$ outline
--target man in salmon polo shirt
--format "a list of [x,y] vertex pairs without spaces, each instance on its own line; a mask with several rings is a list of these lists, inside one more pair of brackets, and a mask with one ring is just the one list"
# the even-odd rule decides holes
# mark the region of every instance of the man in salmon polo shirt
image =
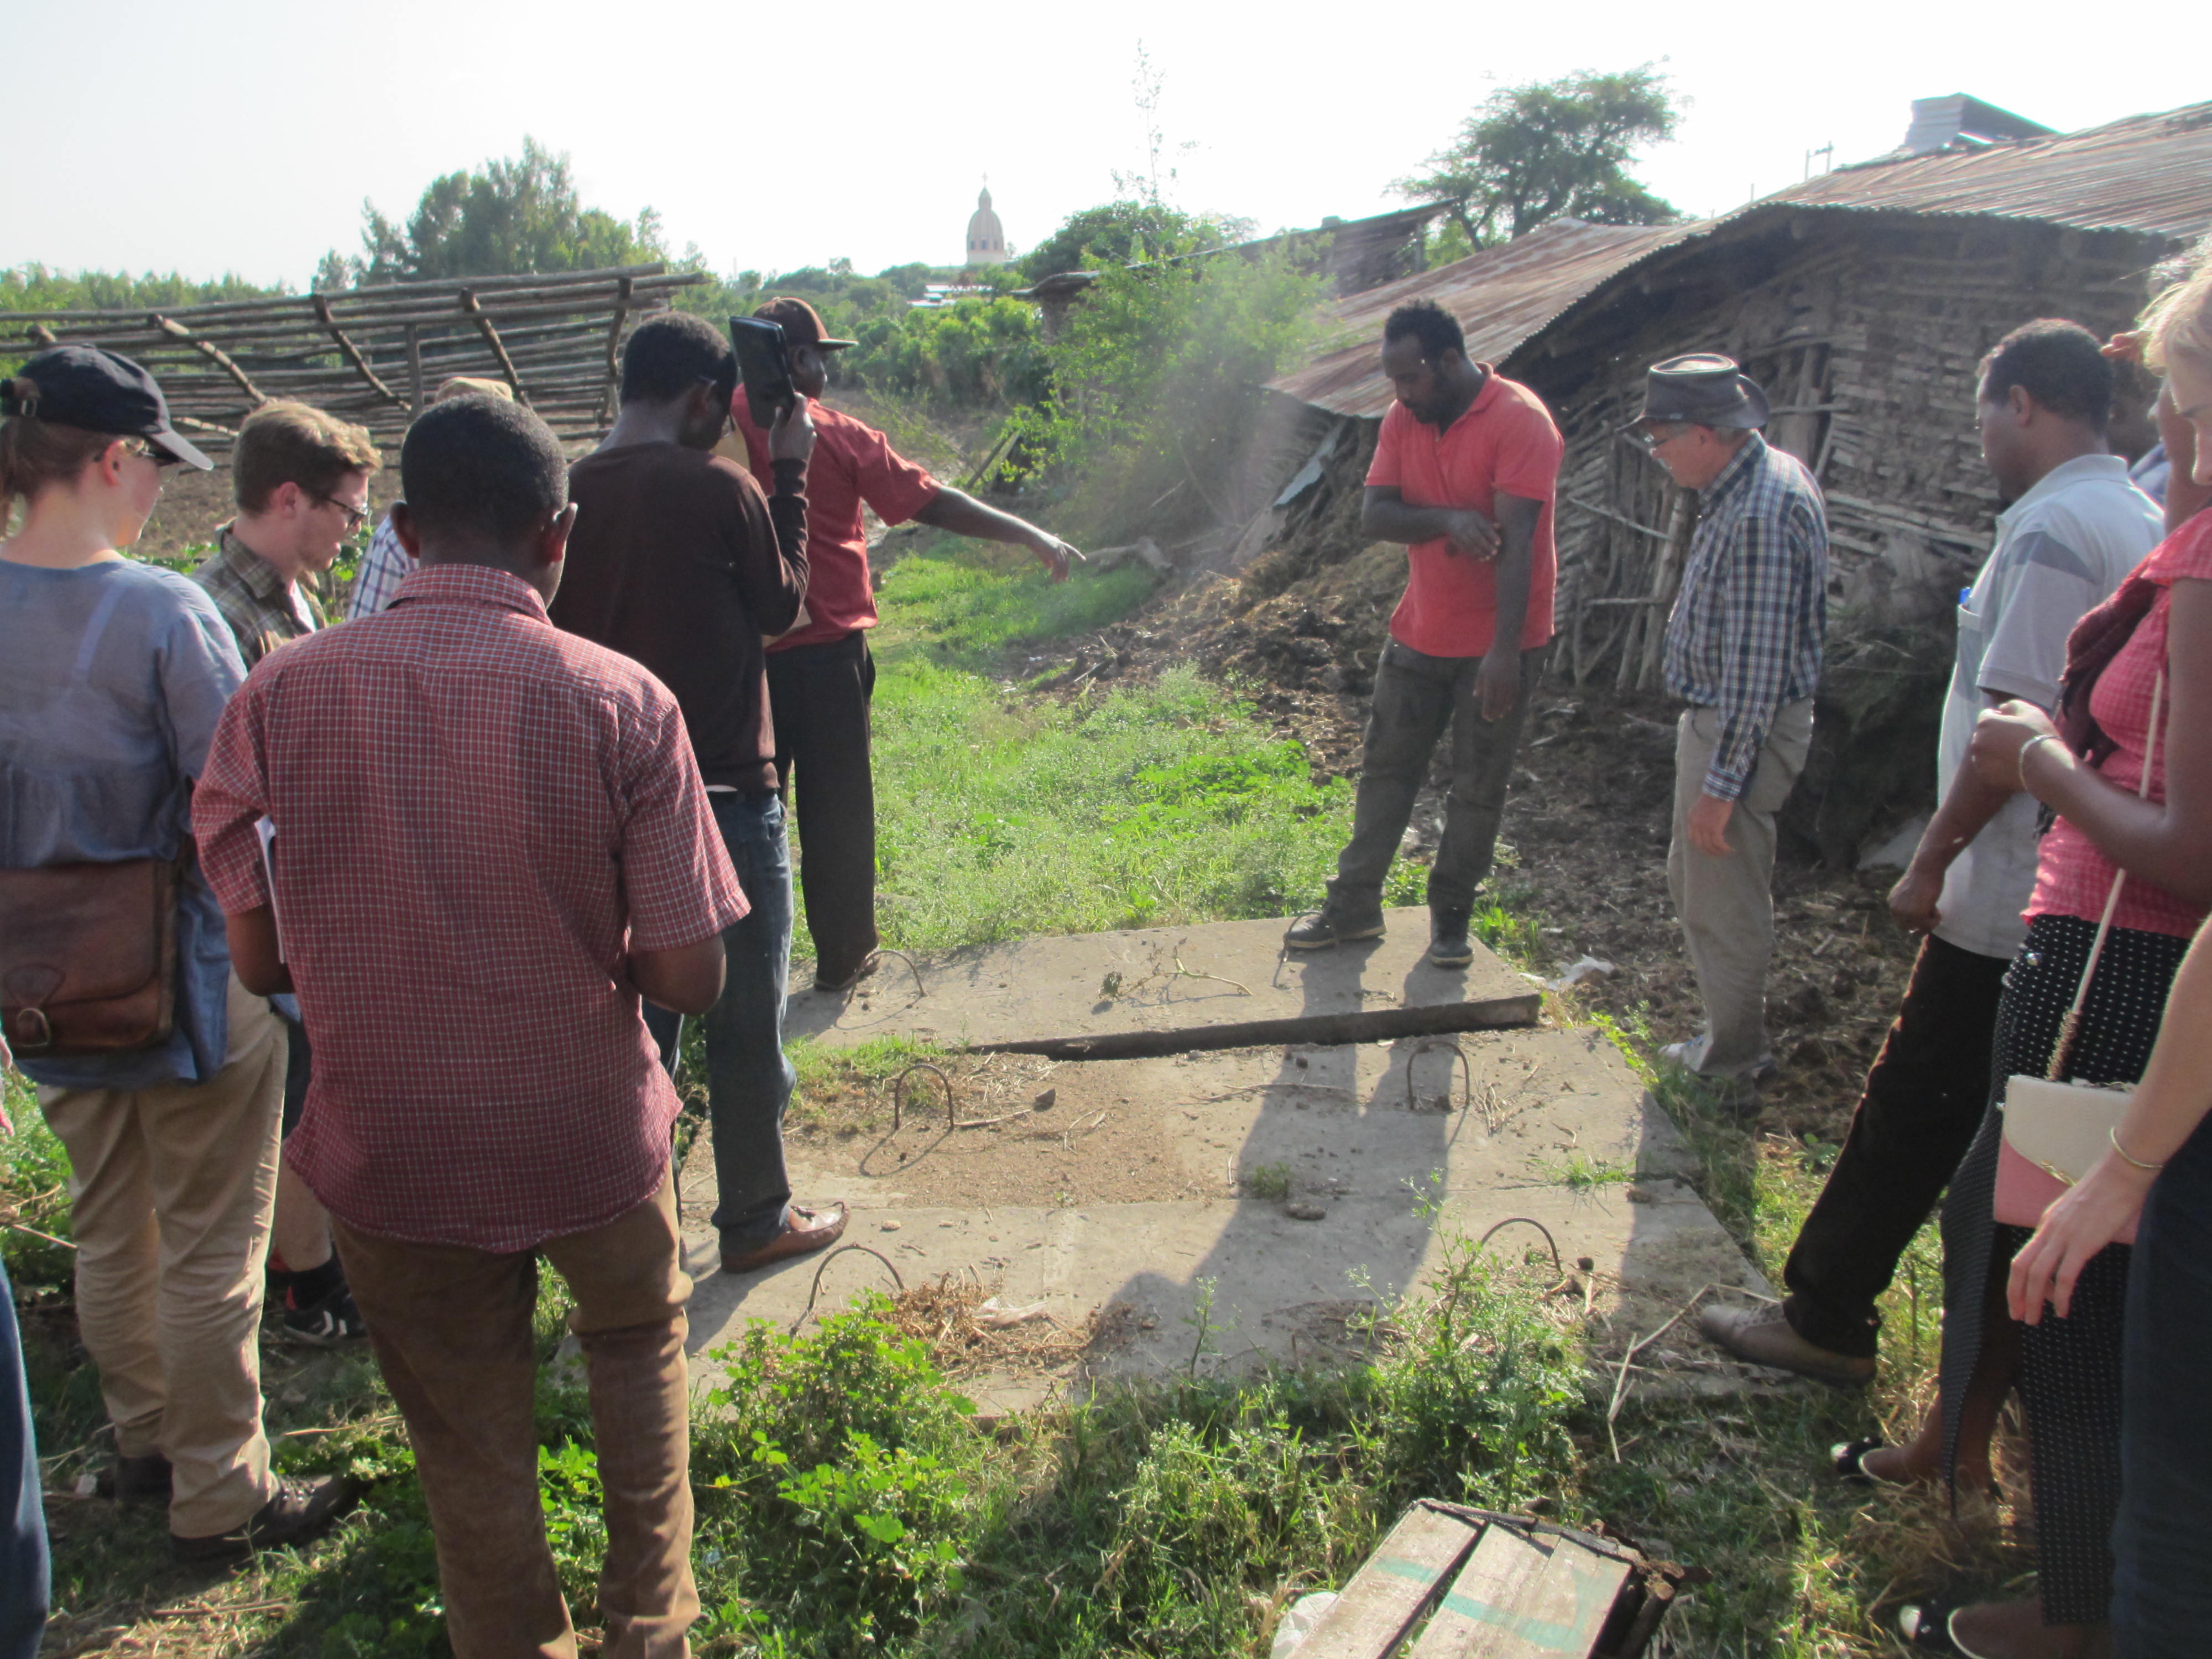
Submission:
[[1409,574],[1376,677],[1357,792],[1353,831],[1320,912],[1300,919],[1285,936],[1288,947],[1307,951],[1382,935],[1382,884],[1405,832],[1437,744],[1449,726],[1453,738],[1443,835],[1427,882],[1432,935],[1427,959],[1441,967],[1466,966],[1474,957],[1468,928],[1476,889],[1490,870],[1513,761],[1552,641],[1556,562],[1552,520],[1563,441],[1548,411],[1534,392],[1468,358],[1460,324],[1433,301],[1402,305],[1385,322],[1382,364],[1395,391],[1365,483],[1362,528],[1370,538],[1409,544]]
[[[783,328],[795,390],[809,400],[817,438],[806,476],[806,544],[811,568],[804,620],[768,646],[767,672],[776,748],[775,770],[786,790],[796,790],[795,813],[800,842],[799,883],[816,957],[816,991],[849,991],[874,966],[878,938],[875,918],[875,821],[870,744],[870,706],[875,675],[866,635],[877,623],[862,513],[864,504],[889,526],[915,520],[959,535],[1028,547],[1060,581],[1080,553],[1048,532],[945,484],[894,450],[883,433],[818,401],[828,386],[827,354],[856,343],[827,337],[819,315],[804,300],[780,296],[753,313]],[[754,475],[765,489],[773,484],[768,434],[739,388],[732,407]]]

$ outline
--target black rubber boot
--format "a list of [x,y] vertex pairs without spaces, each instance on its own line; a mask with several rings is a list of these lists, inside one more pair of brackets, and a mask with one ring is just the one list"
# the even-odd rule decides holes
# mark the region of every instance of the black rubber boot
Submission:
[[1457,907],[1431,907],[1432,941],[1426,956],[1431,963],[1445,968],[1465,967],[1472,963],[1474,951],[1469,938],[1470,908]]

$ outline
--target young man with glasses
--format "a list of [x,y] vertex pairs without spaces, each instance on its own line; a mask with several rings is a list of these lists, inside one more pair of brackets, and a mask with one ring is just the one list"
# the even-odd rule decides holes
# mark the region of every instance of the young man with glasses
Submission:
[[313,586],[368,519],[369,479],[381,462],[368,432],[299,402],[278,401],[263,405],[242,424],[231,462],[239,514],[218,532],[218,550],[193,573],[230,624],[249,670],[275,647],[327,624]]
[[[310,584],[332,566],[345,544],[368,521],[369,479],[381,462],[369,432],[300,402],[279,401],[264,404],[243,422],[231,461],[238,515],[218,532],[218,551],[193,573],[228,623],[248,670],[276,647],[326,626],[326,618]],[[304,1182],[280,1168],[272,1244],[271,1286],[282,1292],[286,1334],[311,1344],[327,1345],[361,1338],[365,1333],[331,1244],[327,1214]],[[285,1021],[290,1044],[282,1128],[288,1137],[297,1123],[307,1096],[311,1056],[293,999],[280,995],[271,1004]]]

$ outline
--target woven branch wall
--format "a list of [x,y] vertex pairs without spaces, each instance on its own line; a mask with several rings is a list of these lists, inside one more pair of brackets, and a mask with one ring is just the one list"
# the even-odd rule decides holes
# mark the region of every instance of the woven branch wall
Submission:
[[57,343],[98,344],[139,360],[159,380],[179,428],[210,449],[225,447],[246,414],[272,398],[298,399],[366,426],[380,440],[395,440],[441,383],[456,374],[504,380],[564,439],[586,439],[602,433],[615,414],[618,355],[623,338],[639,319],[667,308],[673,291],[706,279],[653,264],[553,275],[409,283],[327,294],[180,307],[167,312],[78,311],[9,313],[0,319],[0,353],[31,353]]

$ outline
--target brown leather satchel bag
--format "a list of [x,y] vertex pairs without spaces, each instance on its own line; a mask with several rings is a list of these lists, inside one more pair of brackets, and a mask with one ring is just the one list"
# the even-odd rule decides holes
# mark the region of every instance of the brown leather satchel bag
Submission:
[[178,962],[177,909],[179,882],[191,854],[188,841],[174,860],[144,859],[106,863],[74,863],[0,872],[0,1025],[17,1055],[26,1058],[88,1056],[147,1048],[166,1042],[173,1031]]

